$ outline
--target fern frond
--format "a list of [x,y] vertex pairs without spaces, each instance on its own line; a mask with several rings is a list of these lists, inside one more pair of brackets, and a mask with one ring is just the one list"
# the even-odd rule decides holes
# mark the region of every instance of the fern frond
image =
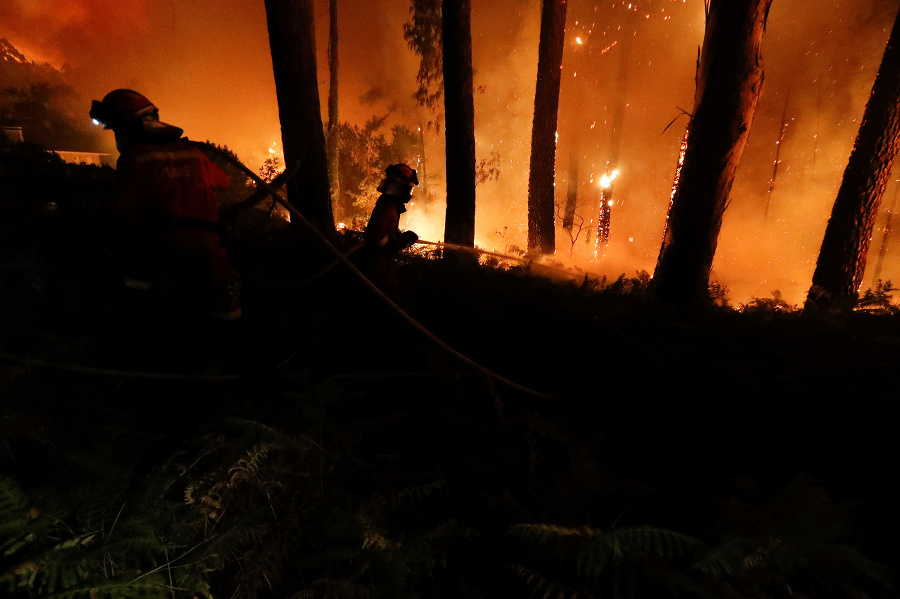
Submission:
[[352,563],[360,557],[361,551],[361,547],[353,547],[339,546],[335,547],[326,548],[302,559],[300,563],[305,567],[334,572],[338,571],[347,565]]
[[526,543],[540,544],[566,537],[580,536],[584,534],[591,535],[595,533],[590,529],[578,529],[565,527],[549,524],[523,524],[510,525],[509,532],[515,538]]
[[41,596],[49,599],[121,599],[125,597],[132,599],[171,599],[172,592],[161,578],[156,582],[143,582],[139,583],[119,582],[106,582],[102,584],[85,585],[56,592],[51,592]]
[[[570,584],[579,581],[595,592],[627,597],[636,596],[641,588],[655,581],[661,582],[673,589],[684,587],[685,577],[678,573],[678,562],[701,545],[700,541],[688,535],[657,527],[647,526],[622,527],[603,531],[588,527],[572,528],[543,524],[519,524],[510,529],[512,535],[533,549],[542,551],[529,555],[532,560],[547,560],[548,567],[555,568],[562,566],[560,573],[567,580],[571,576]],[[540,588],[545,591],[558,592],[546,581],[541,581]],[[529,576],[544,576],[529,571]]]
[[421,500],[446,487],[447,480],[443,479],[439,479],[430,483],[406,489],[400,491],[396,498],[396,503],[401,504],[405,502],[409,502]]
[[434,528],[425,532],[421,537],[425,540],[430,541],[450,538],[457,539],[471,540],[480,537],[480,532],[473,528],[460,522],[456,519],[452,519],[448,521],[440,524]]
[[270,450],[277,446],[272,443],[265,443],[260,445],[255,446],[242,457],[229,469],[228,473],[230,477],[229,482],[229,487],[232,487],[238,483],[255,478],[259,471],[262,462],[268,458]]
[[739,569],[740,560],[746,553],[746,541],[730,538],[707,550],[692,564],[691,569],[701,574],[702,577],[715,583],[733,576]]
[[669,559],[682,555],[699,544],[699,540],[691,536],[658,527],[640,526],[611,529],[600,538],[614,537],[618,543],[627,548],[657,555]]
[[596,599],[597,596],[583,590],[575,590],[564,585],[559,582],[546,577],[521,565],[513,566],[514,573],[525,582],[525,583],[531,590],[531,596],[546,599],[552,598],[557,599]]
[[27,543],[28,527],[32,515],[25,496],[17,482],[7,477],[0,475],[0,541],[0,552],[5,556],[12,555],[21,549],[23,544]]

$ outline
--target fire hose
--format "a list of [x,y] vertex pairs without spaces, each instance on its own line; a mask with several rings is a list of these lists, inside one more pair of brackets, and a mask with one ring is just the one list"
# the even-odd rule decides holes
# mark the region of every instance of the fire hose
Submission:
[[[488,255],[503,259],[511,260],[525,263],[529,262],[526,258],[502,254],[478,248],[442,242],[438,242],[423,240],[420,239],[410,245],[423,245],[463,251],[480,255]],[[311,276],[298,281],[283,285],[277,288],[284,289],[290,289],[300,287],[311,283],[342,263],[341,259],[336,259]],[[366,245],[365,242],[360,242],[347,251],[343,253],[343,256],[348,258],[353,254],[361,249]],[[269,284],[268,288],[275,288]]]
[[[234,213],[253,206],[265,197],[270,196],[281,205],[301,224],[326,246],[328,250],[336,256],[335,265],[341,263],[404,321],[442,350],[492,380],[524,393],[544,399],[554,399],[552,395],[531,389],[498,374],[461,353],[436,336],[415,320],[387,296],[353,265],[348,256],[364,244],[358,245],[345,254],[340,252],[323,233],[316,228],[298,211],[282,198],[276,186],[285,182],[296,173],[298,165],[274,180],[275,185],[269,184],[234,157],[209,144],[191,141],[190,143],[205,152],[213,153],[237,168],[257,184],[258,190],[234,206]],[[0,359],[37,367],[46,367],[65,371],[112,376],[125,376],[137,378],[182,380],[239,380],[247,377],[240,375],[199,375],[164,373],[150,373],[47,363],[41,360],[31,360],[0,352]],[[420,240],[416,243],[488,254],[509,259],[526,261],[522,258],[504,255],[459,245]],[[277,378],[293,378],[282,375]]]
[[514,256],[481,249],[480,248],[444,242],[439,242],[427,241],[419,239],[416,244],[430,245],[450,249],[464,251],[481,255],[487,255],[503,259],[511,260],[526,263],[530,261],[522,256]]
[[[519,256],[504,254],[482,249],[480,248],[442,242],[425,241],[420,239],[415,243],[469,252],[481,255],[493,256],[500,259],[520,262],[527,265],[534,261],[526,255]],[[546,264],[542,264],[541,267],[543,269],[556,271],[566,275],[572,276],[574,273],[567,269],[556,266]],[[586,280],[589,274],[584,273]]]
[[332,242],[294,207],[283,198],[277,190],[234,157],[218,149],[196,142],[191,142],[207,150],[212,151],[230,163],[253,180],[257,186],[266,192],[291,214],[292,222],[299,223],[319,240],[336,258],[335,263],[342,263],[355,277],[403,320],[434,344],[447,353],[493,380],[524,393],[546,399],[552,399],[551,395],[528,388],[498,374],[461,353],[433,334],[401,308],[363,274]]

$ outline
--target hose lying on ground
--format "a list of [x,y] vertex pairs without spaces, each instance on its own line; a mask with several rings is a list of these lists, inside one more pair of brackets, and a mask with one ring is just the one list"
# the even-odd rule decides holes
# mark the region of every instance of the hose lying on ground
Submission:
[[257,185],[266,191],[290,213],[292,218],[291,222],[300,224],[322,242],[329,252],[335,255],[337,262],[341,263],[365,286],[404,321],[444,351],[493,380],[524,393],[548,399],[552,396],[521,385],[494,372],[464,355],[433,334],[401,308],[375,285],[319,230],[294,207],[290,204],[272,187],[234,157],[216,148],[205,147],[208,151],[212,151],[238,168],[254,181]]

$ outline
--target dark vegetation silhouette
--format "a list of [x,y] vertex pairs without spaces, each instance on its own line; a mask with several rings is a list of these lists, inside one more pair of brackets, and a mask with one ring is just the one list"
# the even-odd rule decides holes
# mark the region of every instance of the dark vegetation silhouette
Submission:
[[[27,132],[26,141],[59,151],[103,152],[105,147],[98,131],[83,114],[84,99],[79,97],[64,73],[49,64],[30,61],[4,38],[0,38],[0,127],[19,127]],[[4,137],[0,137],[0,145],[7,141]]]
[[404,25],[404,36],[409,46],[420,58],[419,67],[416,76],[418,87],[413,97],[419,105],[429,109],[433,118],[428,122],[428,126],[440,131],[443,121],[443,115],[437,112],[443,98],[444,88],[443,69],[441,0],[410,0],[410,21]]
[[[384,132],[387,115],[383,117],[373,117],[362,127],[348,123],[340,123],[337,132],[339,139],[339,165],[340,181],[339,208],[335,211],[344,215],[343,222],[354,229],[363,229],[379,194],[376,189],[384,174],[384,165],[402,163],[415,166],[420,164],[420,158],[424,152],[420,135],[404,126],[396,125]],[[431,198],[426,194],[420,194],[418,189],[415,197],[427,203]]]
[[[867,293],[867,309],[846,313],[807,313],[776,298],[733,308],[713,305],[686,318],[655,299],[646,272],[609,280],[560,281],[526,263],[487,255],[478,262],[438,260],[433,247],[404,255],[398,266],[407,285],[389,302],[353,275],[316,234],[269,215],[268,200],[243,211],[230,224],[228,247],[244,282],[244,318],[229,323],[203,321],[158,298],[121,288],[103,241],[104,207],[112,197],[115,173],[108,168],[69,165],[27,144],[0,152],[0,507],[0,594],[11,597],[466,597],[595,596],[890,597],[898,556],[891,520],[898,496],[886,467],[894,442],[899,323],[890,283]],[[342,252],[354,244],[353,230],[334,241]],[[433,335],[480,367],[434,342]],[[228,149],[209,144],[213,156]]]
[[47,82],[38,82],[16,87],[10,87],[0,90],[0,126],[12,126],[21,127],[28,130],[28,141],[61,151],[98,151],[102,146],[94,130],[87,125],[80,124],[87,119],[75,119],[69,112],[68,108],[77,104],[77,97],[73,89],[65,84],[54,84]]

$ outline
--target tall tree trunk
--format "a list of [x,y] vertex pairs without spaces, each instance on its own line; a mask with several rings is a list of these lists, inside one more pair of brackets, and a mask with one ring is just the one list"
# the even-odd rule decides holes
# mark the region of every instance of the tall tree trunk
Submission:
[[863,278],[869,246],[878,210],[900,143],[900,12],[898,12],[863,117],[826,229],[807,299],[806,306],[819,305],[850,306],[854,304]]
[[328,109],[328,130],[326,140],[326,148],[328,160],[328,169],[332,208],[338,210],[337,217],[342,220],[346,217],[343,210],[340,198],[339,147],[340,140],[339,129],[338,92],[338,31],[337,0],[329,0],[329,50],[328,54],[330,79],[329,84]]
[[735,175],[762,89],[763,73],[760,48],[771,0],[710,0],[705,35],[699,64],[693,116],[688,126],[686,148],[670,206],[665,233],[652,284],[660,298],[675,304],[695,305],[709,300],[708,287],[711,268],[724,213]]
[[445,226],[445,242],[474,248],[475,198],[475,163],[474,109],[470,17],[471,13],[470,0],[442,0],[443,71],[445,118],[447,200]]
[[542,0],[541,24],[532,134],[528,196],[528,250],[549,254],[555,253],[555,225],[554,180],[556,156],[556,142],[561,71],[565,34],[566,0]]
[[334,221],[329,190],[324,130],[321,116],[316,63],[313,0],[265,0],[268,30],[286,166],[289,171],[299,164],[296,174],[287,184],[288,199],[293,206],[318,229],[329,236],[334,235]]

